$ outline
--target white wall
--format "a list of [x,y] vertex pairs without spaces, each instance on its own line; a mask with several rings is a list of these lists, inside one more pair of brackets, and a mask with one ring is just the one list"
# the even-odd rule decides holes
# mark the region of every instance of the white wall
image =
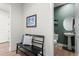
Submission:
[[19,4],[15,3],[13,4],[11,4],[11,8],[10,13],[11,11],[10,15],[11,19],[11,35],[10,48],[11,52],[12,51],[16,49],[16,43],[21,41],[21,39],[23,31],[23,25],[22,12],[21,8],[22,10],[21,5],[22,4],[17,3]]
[[7,12],[10,12],[10,4],[8,3],[0,3],[0,9]]
[[[51,4],[45,3],[41,4],[43,3],[39,3],[37,4],[24,4],[23,8],[24,10],[23,11],[24,15],[24,19],[23,20],[25,21],[24,30],[25,33],[34,34],[40,35],[44,35],[45,37],[44,51],[44,55],[49,55],[49,56],[53,55],[53,17],[52,19],[53,15],[53,11],[52,13],[53,9],[53,5]],[[27,28],[26,25],[26,17],[34,14],[37,14],[37,27],[35,28]]]
[[79,4],[77,4],[79,3],[75,4],[75,34],[76,32],[75,37],[75,44],[76,54],[79,55]]
[[[0,10],[0,43],[2,43],[8,41],[9,41],[9,29],[10,31],[9,24],[10,23],[9,20],[10,22],[9,16],[9,12],[5,11],[1,9]],[[2,5],[2,7],[3,7],[3,6]]]

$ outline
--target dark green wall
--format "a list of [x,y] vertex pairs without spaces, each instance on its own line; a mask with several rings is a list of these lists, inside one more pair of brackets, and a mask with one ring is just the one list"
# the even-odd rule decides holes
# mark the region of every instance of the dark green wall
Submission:
[[[74,4],[67,4],[62,6],[56,7],[54,9],[54,16],[58,22],[58,24],[54,24],[54,32],[58,34],[59,34],[58,41],[60,43],[67,43],[67,39],[68,38],[64,37],[64,32],[69,32],[67,31],[65,30],[63,26],[63,22],[65,18],[70,17],[74,17]],[[71,31],[70,32],[71,32],[75,31],[73,30]]]

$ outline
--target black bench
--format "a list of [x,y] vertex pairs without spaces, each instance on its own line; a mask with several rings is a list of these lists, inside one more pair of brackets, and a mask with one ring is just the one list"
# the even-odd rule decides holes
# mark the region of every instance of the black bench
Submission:
[[[45,55],[43,53],[44,41],[44,36],[43,35],[39,35],[29,34],[25,34],[33,37],[32,40],[32,45],[21,44],[24,42],[18,43],[17,42],[16,53],[18,53],[18,50],[24,52],[26,55],[26,51],[30,52],[31,53],[35,56],[39,55],[38,54],[42,56]],[[25,51],[22,51],[23,48]],[[22,39],[22,41],[23,41],[23,40]],[[27,54],[28,54],[28,53],[27,52]]]

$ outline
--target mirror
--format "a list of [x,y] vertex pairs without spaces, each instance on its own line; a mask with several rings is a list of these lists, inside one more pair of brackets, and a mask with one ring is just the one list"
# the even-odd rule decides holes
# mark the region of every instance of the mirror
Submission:
[[66,31],[72,31],[73,29],[73,17],[67,17],[69,18],[65,18],[63,22],[63,26]]

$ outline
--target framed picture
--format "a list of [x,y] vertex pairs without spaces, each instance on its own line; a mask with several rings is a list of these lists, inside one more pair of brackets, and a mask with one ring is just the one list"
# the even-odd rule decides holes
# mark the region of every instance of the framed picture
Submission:
[[36,27],[37,24],[36,23],[37,19],[37,15],[36,14],[34,15],[28,16],[26,19],[26,27]]

